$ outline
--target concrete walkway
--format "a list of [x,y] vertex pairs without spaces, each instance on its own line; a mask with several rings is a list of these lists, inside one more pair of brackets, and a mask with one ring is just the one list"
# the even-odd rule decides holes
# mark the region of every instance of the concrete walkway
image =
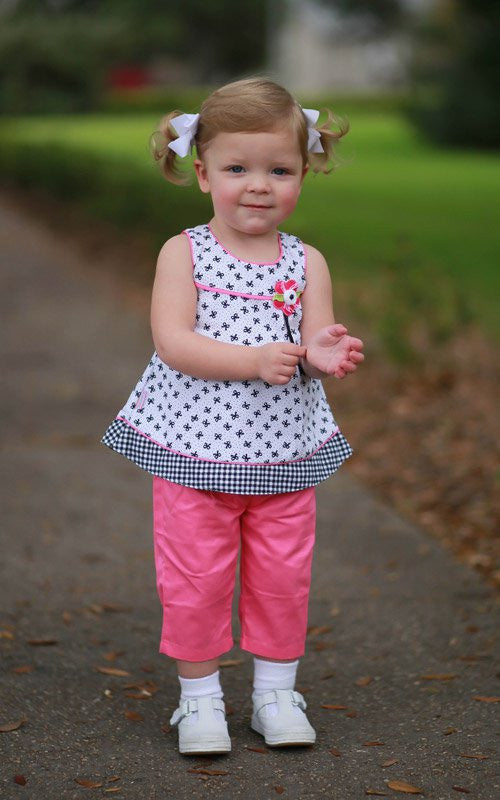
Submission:
[[[99,275],[100,264],[88,268],[76,251],[2,202],[0,206],[2,358],[2,504],[0,597],[1,675],[0,726],[25,720],[16,730],[0,733],[0,797],[50,800],[115,795],[133,800],[217,798],[328,798],[356,800],[369,796],[403,797],[391,782],[401,781],[419,788],[422,797],[445,800],[461,796],[486,800],[500,797],[493,724],[499,704],[479,699],[499,696],[494,636],[499,616],[490,590],[473,571],[453,560],[437,543],[380,503],[344,469],[318,487],[318,540],[315,558],[307,655],[301,660],[297,688],[304,693],[319,740],[313,749],[266,750],[262,739],[249,728],[252,658],[236,648],[224,658],[238,662],[221,670],[234,749],[227,757],[185,759],[176,752],[176,731],[168,732],[168,717],[177,704],[178,686],[172,662],[158,652],[161,611],[155,588],[151,522],[151,477],[98,442],[152,352],[148,315],[131,305],[112,277]],[[97,668],[125,670],[126,675],[108,675]],[[95,788],[86,788],[76,780],[96,782]]]

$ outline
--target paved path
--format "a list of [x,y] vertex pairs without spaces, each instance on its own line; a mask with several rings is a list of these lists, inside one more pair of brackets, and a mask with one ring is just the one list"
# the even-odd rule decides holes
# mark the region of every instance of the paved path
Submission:
[[[0,202],[2,358],[2,421],[3,453],[0,600],[2,670],[0,725],[26,720],[16,731],[0,733],[0,797],[54,800],[112,795],[137,800],[168,798],[329,798],[355,800],[370,795],[401,797],[388,783],[399,779],[420,788],[423,797],[444,800],[462,796],[491,800],[500,796],[493,727],[499,704],[475,699],[499,695],[494,636],[499,621],[490,590],[474,572],[454,561],[433,540],[380,503],[344,469],[318,487],[318,537],[310,611],[311,635],[299,669],[298,688],[305,694],[318,737],[315,748],[260,752],[263,741],[249,729],[252,657],[236,648],[227,657],[243,661],[221,671],[234,747],[230,756],[190,760],[177,754],[175,732],[168,732],[168,718],[179,696],[173,663],[158,652],[161,612],[155,588],[151,528],[151,483],[148,475],[98,443],[100,436],[133,385],[152,349],[147,315],[129,304],[113,278],[100,277],[98,262],[91,272],[76,251]],[[95,669],[104,666],[127,670],[128,676],[111,676]],[[188,770],[197,767],[228,772],[214,776]],[[92,780],[102,785],[84,789],[75,779]],[[445,680],[426,680],[431,674],[452,676]],[[324,709],[322,704],[340,704],[345,709]],[[34,644],[32,640],[54,640],[52,645]],[[14,782],[15,774],[25,777],[25,785]]]

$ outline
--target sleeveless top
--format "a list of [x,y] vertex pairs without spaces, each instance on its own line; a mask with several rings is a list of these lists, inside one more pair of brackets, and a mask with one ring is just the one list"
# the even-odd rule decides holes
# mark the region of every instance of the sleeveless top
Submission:
[[[261,379],[236,381],[203,379],[187,375],[170,367],[155,352],[126,402],[100,441],[152,474],[194,488],[240,494],[271,494],[300,490],[317,484],[331,475],[352,452],[333,417],[320,380],[301,374],[297,368],[287,385],[272,385]],[[257,347],[268,342],[289,341],[285,315],[295,344],[300,344],[300,292],[306,290],[306,258],[302,241],[291,234],[278,232],[280,252],[277,261],[265,264],[246,262],[228,252],[216,238],[208,224],[184,230],[190,242],[193,266],[193,279],[198,292],[195,332],[222,342]],[[285,287],[279,281],[295,281],[290,292],[278,301],[274,294]]]

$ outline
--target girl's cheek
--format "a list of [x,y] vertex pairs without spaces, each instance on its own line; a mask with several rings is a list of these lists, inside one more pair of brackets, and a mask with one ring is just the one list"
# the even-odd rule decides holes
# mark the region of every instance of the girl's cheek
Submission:
[[287,210],[292,211],[295,207],[297,203],[300,196],[300,187],[291,191],[283,198],[283,203]]

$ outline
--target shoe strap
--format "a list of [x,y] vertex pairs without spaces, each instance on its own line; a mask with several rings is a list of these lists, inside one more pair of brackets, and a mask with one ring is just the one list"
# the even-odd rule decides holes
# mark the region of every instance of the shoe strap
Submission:
[[[191,699],[183,700],[180,705],[173,714],[169,722],[172,727],[178,724],[186,717],[198,710],[198,698],[193,698]],[[213,708],[220,710],[225,714],[225,704],[223,699],[211,697]]]
[[198,710],[198,704],[196,699],[188,699],[181,701],[179,706],[175,711],[170,719],[169,724],[172,726],[179,724],[185,717]]
[[286,690],[278,689],[269,691],[263,694],[255,700],[256,712],[260,711],[264,706],[277,703],[279,695],[280,694],[289,696],[292,704],[298,706],[301,710],[305,711],[307,707],[304,697],[298,692],[294,690]]

